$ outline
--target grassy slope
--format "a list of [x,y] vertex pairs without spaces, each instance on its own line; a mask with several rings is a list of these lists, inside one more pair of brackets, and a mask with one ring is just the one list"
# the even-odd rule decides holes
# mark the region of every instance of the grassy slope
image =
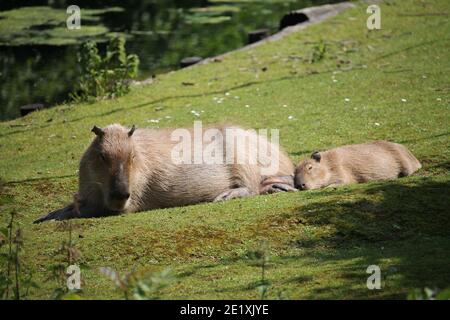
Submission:
[[[425,13],[450,12],[448,0],[422,2],[397,0],[382,5],[382,30],[370,33],[365,27],[366,14],[364,5],[274,43],[266,44],[252,50],[235,53],[216,63],[198,66],[162,76],[152,85],[136,89],[126,97],[93,105],[63,106],[0,125],[0,175],[5,182],[0,194],[2,217],[13,208],[22,214],[21,221],[25,234],[25,263],[34,269],[40,282],[47,276],[46,266],[54,261],[54,251],[66,236],[54,222],[41,225],[31,225],[33,219],[68,202],[77,185],[76,171],[79,157],[91,138],[90,127],[115,122],[143,127],[153,125],[147,120],[161,118],[160,127],[191,126],[194,119],[191,110],[204,111],[199,118],[206,123],[229,121],[257,128],[280,128],[281,142],[296,162],[313,150],[376,139],[388,139],[406,144],[423,163],[424,168],[414,176],[396,181],[346,187],[333,190],[303,192],[243,199],[221,204],[208,204],[115,217],[74,222],[76,241],[90,270],[84,270],[85,282],[83,296],[104,298],[119,297],[109,281],[98,275],[97,266],[110,266],[122,270],[139,269],[158,270],[169,265],[179,277],[179,282],[162,292],[162,298],[258,298],[256,287],[260,271],[245,258],[247,251],[256,248],[263,239],[267,242],[271,257],[267,276],[270,282],[269,298],[404,298],[411,288],[428,286],[447,287],[450,283],[449,152],[449,77],[450,22],[447,15],[421,15]],[[371,264],[380,264],[384,278],[383,290],[366,290],[366,267]],[[321,39],[327,43],[325,58],[311,64],[305,61]],[[42,289],[33,291],[34,298],[49,297],[54,284],[42,282]],[[224,103],[218,104],[213,97],[225,97]],[[338,71],[337,60],[346,71]],[[183,82],[195,83],[187,87]]]

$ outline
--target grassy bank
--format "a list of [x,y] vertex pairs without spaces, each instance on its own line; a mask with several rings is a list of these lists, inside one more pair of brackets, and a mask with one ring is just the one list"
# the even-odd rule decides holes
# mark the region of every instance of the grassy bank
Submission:
[[[266,271],[269,298],[307,299],[328,298],[403,298],[414,288],[433,287],[444,288],[450,286],[450,252],[449,179],[450,68],[449,3],[445,0],[423,2],[398,0],[381,3],[382,30],[368,31],[366,27],[366,5],[360,4],[336,17],[275,42],[226,56],[222,60],[160,76],[153,84],[136,88],[126,97],[84,105],[65,105],[0,124],[1,223],[5,226],[9,211],[17,210],[24,233],[24,264],[33,270],[40,289],[32,289],[31,298],[49,298],[56,284],[44,281],[48,276],[47,267],[54,262],[57,247],[67,235],[55,221],[37,226],[30,223],[37,217],[69,202],[77,187],[77,168],[80,157],[92,137],[90,130],[94,124],[102,126],[116,121],[126,125],[170,127],[191,126],[195,120],[211,123],[228,121],[255,128],[279,128],[281,143],[295,162],[316,150],[377,139],[386,139],[405,144],[421,161],[424,167],[416,175],[395,181],[345,187],[337,189],[281,194],[113,217],[73,221],[73,239],[83,255],[83,298],[104,298],[121,297],[107,278],[99,274],[98,267],[108,266],[124,272],[133,269],[155,271],[170,267],[177,280],[159,294],[163,298],[257,298],[261,270],[248,256],[264,242],[269,259]],[[374,264],[380,266],[383,278],[382,290],[368,290],[366,268]]]

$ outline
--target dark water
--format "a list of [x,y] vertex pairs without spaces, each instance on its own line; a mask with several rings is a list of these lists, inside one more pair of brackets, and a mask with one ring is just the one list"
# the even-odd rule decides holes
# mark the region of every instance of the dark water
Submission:
[[[100,21],[112,31],[124,32],[132,37],[127,40],[127,52],[137,54],[140,59],[140,78],[178,68],[181,59],[190,56],[211,57],[241,47],[247,43],[248,32],[259,28],[268,28],[273,32],[277,31],[280,19],[289,11],[315,5],[339,1],[327,0],[312,1],[304,0],[283,1],[279,0],[231,1],[210,2],[202,0],[193,1],[183,0],[133,0],[127,1],[87,0],[83,1],[47,0],[0,1],[0,10],[7,10],[24,6],[37,5],[65,9],[68,5],[76,4],[81,8],[104,8],[110,6],[123,7],[125,11],[105,14]],[[23,105],[33,103],[42,103],[47,107],[63,102],[68,99],[68,94],[75,88],[78,75],[77,58],[78,45],[63,46],[35,45],[23,45],[21,46],[0,46],[0,120],[12,119],[20,116],[19,108]],[[227,6],[230,10],[223,12],[192,15],[191,8]],[[205,23],[205,16],[214,18],[219,16],[219,22],[210,21]]]

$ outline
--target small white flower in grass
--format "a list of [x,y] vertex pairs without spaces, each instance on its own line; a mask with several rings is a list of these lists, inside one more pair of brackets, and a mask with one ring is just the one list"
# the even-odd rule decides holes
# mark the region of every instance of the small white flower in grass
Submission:
[[282,106],[285,108],[288,106],[285,104]]
[[428,77],[426,75],[422,75],[422,78],[425,79]]
[[195,110],[192,110],[191,113],[192,114],[197,117],[200,116],[200,113]]
[[239,99],[239,96],[234,96],[235,99]]
[[438,101],[442,101],[442,99],[440,98],[435,99]]
[[339,81],[335,79],[331,80],[334,82],[332,83],[337,83]]
[[151,119],[147,120],[147,122],[152,123],[159,123],[160,119]]
[[226,92],[225,95],[228,96],[231,94],[228,92]]
[[375,121],[375,126],[380,126],[380,123],[376,122]]
[[249,105],[245,105],[246,109],[247,108],[251,107]]
[[166,118],[167,119],[173,118],[172,117],[168,115],[164,117]]
[[351,100],[349,98],[345,98],[344,100],[345,102],[349,102]]
[[293,120],[294,118],[291,114],[289,117],[288,115],[288,120]]
[[400,100],[403,102],[407,102],[407,100],[403,98]]

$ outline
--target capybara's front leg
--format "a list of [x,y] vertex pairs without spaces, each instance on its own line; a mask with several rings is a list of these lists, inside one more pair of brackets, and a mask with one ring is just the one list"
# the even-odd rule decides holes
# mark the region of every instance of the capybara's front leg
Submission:
[[267,185],[262,188],[261,190],[261,194],[271,194],[281,192],[296,192],[299,190],[294,187],[290,186],[289,184],[275,183],[273,184]]
[[260,194],[268,194],[280,192],[293,192],[298,191],[294,186],[293,176],[288,175],[290,176],[278,176],[268,177],[264,179],[261,183],[260,192]]
[[214,202],[224,201],[236,198],[240,198],[252,196],[253,195],[249,188],[245,187],[238,187],[240,188],[236,188],[228,190],[218,195],[214,200]]
[[45,221],[54,220],[63,220],[80,217],[81,215],[79,211],[74,204],[71,204],[65,207],[51,212],[46,215],[45,215],[34,221],[34,223],[40,223]]
[[45,221],[54,220],[65,220],[75,218],[84,218],[93,217],[105,212],[100,208],[94,208],[95,206],[90,206],[85,203],[79,199],[77,193],[74,197],[74,202],[66,207],[53,211],[45,215],[34,221],[34,223],[40,223]]

